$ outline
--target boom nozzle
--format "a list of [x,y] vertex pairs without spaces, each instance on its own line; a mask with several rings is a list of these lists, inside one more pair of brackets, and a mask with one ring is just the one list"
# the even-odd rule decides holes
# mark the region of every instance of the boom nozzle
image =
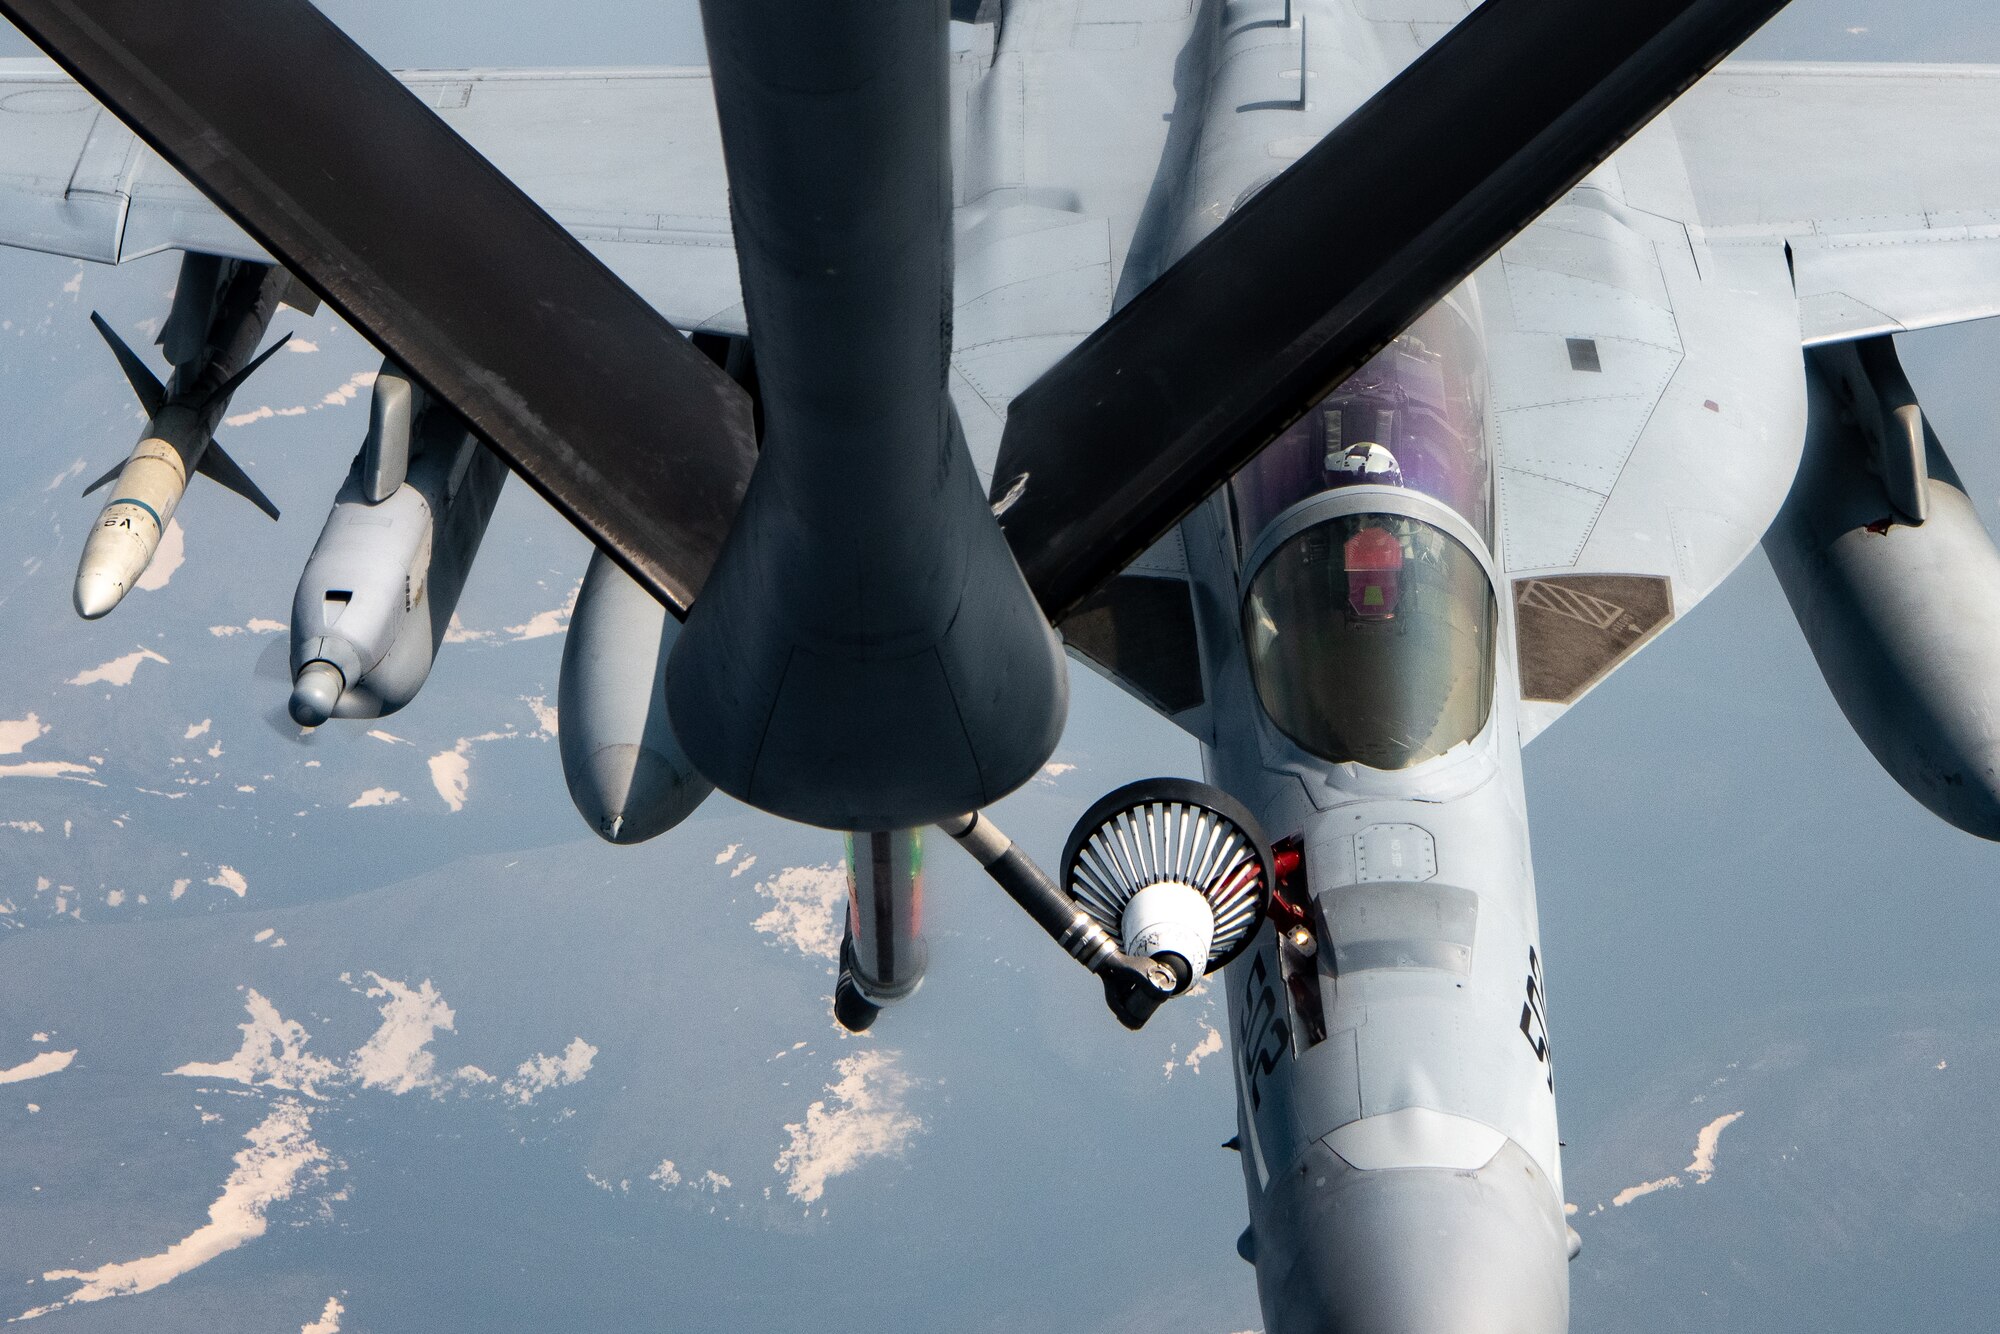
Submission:
[[344,676],[337,666],[324,660],[315,660],[302,667],[296,678],[288,706],[290,717],[302,727],[314,728],[323,724],[332,717],[346,684]]

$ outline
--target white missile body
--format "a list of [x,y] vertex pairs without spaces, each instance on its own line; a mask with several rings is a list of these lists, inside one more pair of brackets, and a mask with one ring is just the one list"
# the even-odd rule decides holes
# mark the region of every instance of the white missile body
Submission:
[[[357,457],[301,576],[295,596],[291,626],[292,718],[302,726],[318,726],[329,718],[372,718],[392,713],[410,703],[426,680],[505,480],[506,468],[448,409],[423,412],[401,457],[409,462],[386,476],[371,463],[380,453],[367,444]],[[379,486],[383,499],[371,502],[370,492]]]
[[105,616],[137,584],[153,557],[193,474],[200,472],[244,496],[275,519],[278,510],[213,440],[213,432],[237,387],[288,339],[250,359],[280,301],[306,305],[288,274],[271,266],[222,261],[191,255],[183,265],[166,331],[161,336],[176,370],[165,385],[98,315],[91,316],[149,415],[147,425],[125,464],[94,481],[85,494],[112,483],[111,496],[85,541],[73,593],[76,611],[87,620]]
[[[85,543],[74,588],[74,607],[84,619],[96,619],[108,613],[134,587],[150,563],[190,478],[181,450],[162,437],[172,424],[154,421],[121,470],[113,487],[113,497],[105,506]],[[193,418],[186,408],[169,408],[162,416]]]
[[558,701],[560,749],[565,778],[575,806],[588,824],[607,841],[628,845],[650,839],[686,819],[712,791],[712,785],[693,769],[674,734],[665,706],[665,665],[682,627],[656,599],[600,551],[592,556],[571,620],[563,654]]

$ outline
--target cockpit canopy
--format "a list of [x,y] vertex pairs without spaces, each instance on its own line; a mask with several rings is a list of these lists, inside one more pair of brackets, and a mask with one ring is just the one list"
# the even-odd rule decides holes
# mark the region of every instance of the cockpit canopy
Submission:
[[1247,559],[1266,547],[1265,532],[1309,498],[1366,486],[1420,493],[1428,502],[1381,492],[1368,511],[1329,517],[1293,532],[1251,571],[1242,614],[1255,688],[1273,724],[1303,749],[1326,761],[1394,770],[1416,765],[1477,737],[1492,713],[1498,614],[1493,588],[1479,557],[1443,528],[1399,510],[1429,513],[1437,501],[1466,521],[1472,541],[1490,544],[1491,470],[1485,435],[1484,376],[1479,337],[1449,299],[1435,307],[1274,441],[1234,477],[1230,490],[1240,554]]
[[1271,720],[1292,741],[1323,760],[1392,770],[1412,766],[1475,738],[1488,721],[1493,697],[1497,609],[1489,579],[1477,558],[1453,537],[1427,522],[1393,513],[1342,515],[1305,528],[1280,545],[1254,574],[1244,606],[1245,635],[1255,688]]
[[1489,543],[1490,468],[1484,433],[1483,379],[1478,341],[1460,313],[1446,303],[1433,309],[1283,433],[1236,475],[1231,488],[1239,537],[1244,554],[1270,522],[1292,504],[1323,491],[1367,484],[1390,485],[1422,492],[1457,512]]

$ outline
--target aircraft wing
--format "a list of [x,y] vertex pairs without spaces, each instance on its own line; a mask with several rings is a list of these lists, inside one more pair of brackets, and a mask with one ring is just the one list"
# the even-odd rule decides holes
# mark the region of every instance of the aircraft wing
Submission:
[[[397,76],[659,311],[682,329],[742,334],[744,322],[713,98],[706,69],[404,71]],[[0,60],[0,244],[113,264],[172,249],[259,260],[269,258],[245,234],[50,61]]]
[[[1738,407],[1765,386],[1797,385],[1802,372],[1798,347],[2000,315],[2000,67],[1729,62],[1700,83],[1620,152],[1602,186],[1623,196],[1623,211],[1591,205],[1592,191],[1580,189],[1505,250],[1495,267],[1512,315],[1497,322],[1492,355],[1512,398],[1495,403],[1505,568],[1517,630],[1524,741],[1535,735],[1721,582],[1757,544],[1790,489],[1804,429],[1772,429]],[[1620,218],[1624,258],[1587,273],[1564,238],[1577,230],[1604,233]],[[1589,340],[1594,371],[1578,375],[1569,343]],[[1754,345],[1754,364],[1718,364],[1706,348],[1729,348],[1733,360]],[[1732,337],[1702,337],[1719,319]]]
[[1670,113],[1695,203],[1691,222],[1716,246],[1781,237],[1791,247],[1805,343],[1817,344],[2000,315],[2000,67],[1731,62],[1695,87]]

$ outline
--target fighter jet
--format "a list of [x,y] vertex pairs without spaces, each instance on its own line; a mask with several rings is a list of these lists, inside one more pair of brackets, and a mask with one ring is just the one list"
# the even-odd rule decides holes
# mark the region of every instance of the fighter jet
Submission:
[[[572,622],[561,691],[563,765],[580,812],[614,843],[661,834],[718,788],[772,813],[847,834],[852,892],[836,1014],[862,1028],[922,982],[920,829],[934,825],[973,854],[1136,1026],[1213,971],[1227,990],[1249,1224],[1242,1237],[1271,1331],[1562,1331],[1569,1313],[1552,1030],[1521,775],[1520,749],[1765,544],[1835,697],[1888,772],[1960,829],[2000,838],[2000,735],[1985,693],[2000,664],[2000,562],[1896,361],[1895,333],[2000,313],[2000,70],[1735,64],[1710,72],[1780,0],[1052,0],[990,0],[950,17],[942,0],[707,0],[708,70],[385,72],[301,0],[0,0],[77,81],[19,66],[0,75],[0,242],[109,262],[180,249],[188,310],[218,310],[215,264],[258,277],[255,326],[211,327],[174,383],[230,386],[278,300],[326,299],[385,352],[368,434],[300,583],[292,627],[293,716],[305,725],[393,712],[418,692],[510,465],[599,543]],[[1066,650],[1201,741],[1209,783],[1161,780],[1111,792],[1083,814],[1052,876],[981,813],[1048,758],[1066,710]],[[214,451],[190,428],[177,484]]]

